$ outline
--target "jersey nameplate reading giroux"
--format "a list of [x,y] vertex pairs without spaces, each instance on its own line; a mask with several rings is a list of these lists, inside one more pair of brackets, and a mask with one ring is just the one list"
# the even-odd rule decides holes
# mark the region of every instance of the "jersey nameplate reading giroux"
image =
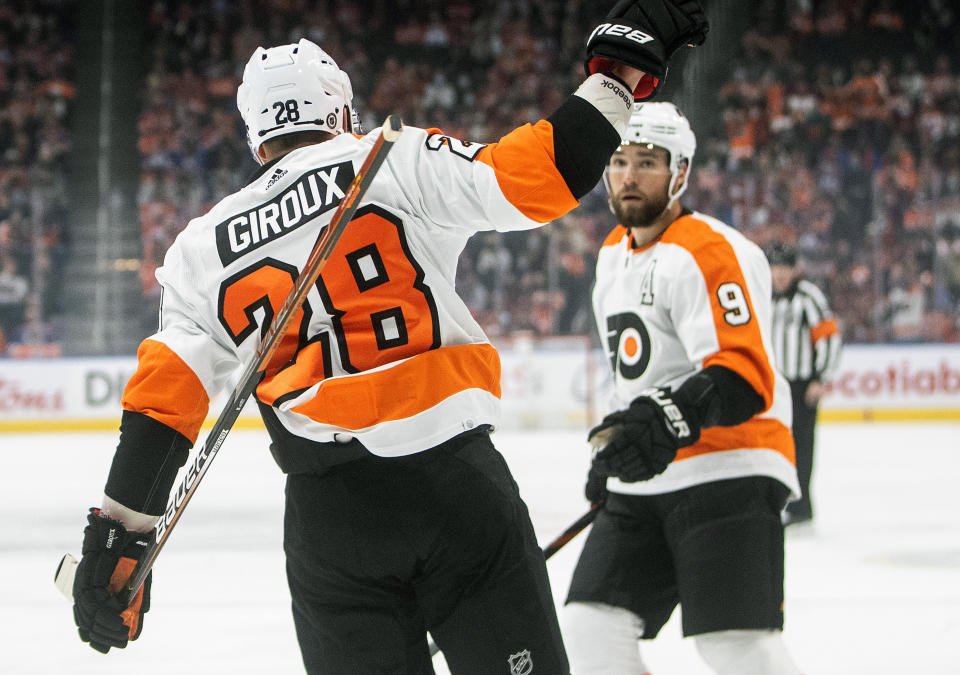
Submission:
[[339,204],[355,175],[352,162],[346,161],[305,173],[276,197],[219,223],[215,229],[217,249],[222,264],[226,266],[244,255],[292,231],[312,218],[333,208]]

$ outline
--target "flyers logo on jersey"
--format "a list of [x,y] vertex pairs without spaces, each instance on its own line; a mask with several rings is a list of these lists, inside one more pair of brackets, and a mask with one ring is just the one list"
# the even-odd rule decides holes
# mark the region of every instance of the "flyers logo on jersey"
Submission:
[[611,361],[611,365],[615,373],[626,379],[637,379],[644,373],[649,364],[651,353],[651,343],[648,331],[642,319],[636,314],[631,311],[607,316],[607,354]]
[[225,266],[246,254],[292,231],[312,218],[333,208],[340,202],[354,176],[353,162],[347,161],[308,172],[300,177],[284,191],[267,202],[236,215],[215,226],[217,249],[221,262]]

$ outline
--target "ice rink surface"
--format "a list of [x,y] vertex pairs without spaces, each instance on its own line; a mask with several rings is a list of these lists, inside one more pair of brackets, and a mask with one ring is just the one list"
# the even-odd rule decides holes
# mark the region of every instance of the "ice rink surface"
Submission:
[[[103,656],[78,641],[69,605],[53,586],[53,572],[63,552],[78,554],[87,507],[98,504],[116,439],[114,433],[0,434],[0,674],[13,675],[66,673],[106,675],[302,673],[290,615],[281,548],[283,478],[267,452],[264,431],[235,431],[228,439],[156,565],[151,610],[139,641]],[[813,491],[818,515],[814,526],[788,530],[786,561],[786,640],[807,675],[943,675],[960,673],[960,513],[956,495],[960,466],[960,423],[877,423],[820,425]],[[493,438],[514,471],[542,542],[552,539],[588,508],[580,492],[588,457],[582,432],[529,432],[498,432]],[[654,675],[706,675],[691,641],[681,639],[677,613],[655,642],[643,644]],[[548,562],[556,597],[562,599],[584,535],[580,536]],[[448,672],[438,657],[437,673]]]

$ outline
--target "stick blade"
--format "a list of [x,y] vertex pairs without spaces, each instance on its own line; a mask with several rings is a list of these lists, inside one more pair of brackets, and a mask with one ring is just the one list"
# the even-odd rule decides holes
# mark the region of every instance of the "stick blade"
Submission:
[[77,567],[79,563],[77,559],[71,554],[67,553],[62,558],[55,573],[55,584],[58,590],[69,600],[73,603],[73,585]]

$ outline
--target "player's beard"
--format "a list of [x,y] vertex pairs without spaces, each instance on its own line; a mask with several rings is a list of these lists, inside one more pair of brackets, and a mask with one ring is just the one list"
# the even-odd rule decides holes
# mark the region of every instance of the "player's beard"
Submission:
[[644,199],[625,202],[617,195],[611,201],[611,205],[618,222],[626,228],[643,228],[652,226],[668,206],[669,200],[665,193],[654,197],[644,194]]

